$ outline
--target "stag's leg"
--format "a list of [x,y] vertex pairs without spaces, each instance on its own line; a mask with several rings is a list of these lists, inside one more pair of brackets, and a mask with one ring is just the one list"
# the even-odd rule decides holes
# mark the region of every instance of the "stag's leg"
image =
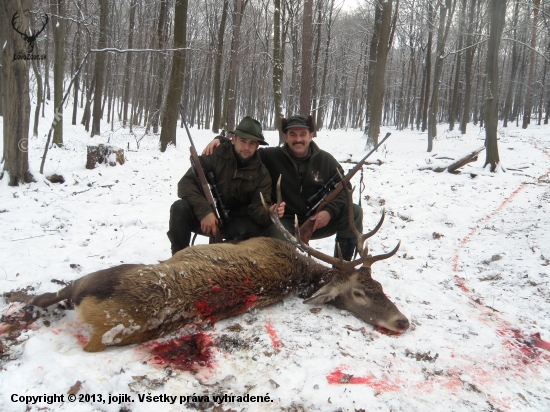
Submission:
[[103,333],[99,332],[98,332],[94,329],[90,338],[89,342],[84,346],[83,350],[87,351],[88,352],[99,352],[104,350],[106,346],[102,341],[102,339]]

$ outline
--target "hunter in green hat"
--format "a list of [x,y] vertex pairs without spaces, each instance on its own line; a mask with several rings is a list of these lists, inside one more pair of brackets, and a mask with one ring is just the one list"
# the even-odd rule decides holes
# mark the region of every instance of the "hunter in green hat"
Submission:
[[[320,239],[336,234],[334,256],[339,257],[337,248],[339,244],[343,260],[351,261],[356,248],[356,237],[353,231],[349,226],[348,207],[345,192],[341,191],[322,211],[315,213],[308,204],[308,200],[316,197],[322,187],[335,175],[337,170],[343,171],[342,167],[331,154],[323,150],[313,141],[315,129],[312,116],[295,115],[281,119],[281,128],[285,141],[284,146],[258,149],[258,154],[271,176],[273,182],[277,181],[281,175],[281,186],[282,198],[286,203],[283,216],[279,219],[287,230],[293,234],[296,215],[300,226],[307,220],[308,214],[312,214],[312,218],[314,222],[312,239]],[[356,230],[361,233],[363,229],[363,211],[359,205],[352,205],[353,220]],[[224,137],[218,137],[207,146],[205,152],[216,150],[218,145],[223,146]],[[282,239],[286,239],[276,226],[272,225],[268,229],[268,236]],[[275,200],[275,192],[271,197]]]
[[[220,226],[218,219],[202,193],[194,172],[191,167],[178,183],[178,200],[171,206],[168,237],[171,242],[172,254],[189,246],[192,232],[208,235],[213,234],[220,230],[224,239],[231,240],[242,240],[254,237],[267,235],[267,227],[271,225],[271,220],[261,201],[260,192],[270,204],[272,189],[272,181],[268,171],[260,159],[257,152],[259,145],[267,145],[262,132],[261,123],[246,115],[235,129],[227,134],[231,138],[214,150],[212,154],[199,156],[205,174],[212,172],[225,209],[229,211],[229,218]],[[284,202],[278,210],[279,217],[284,215]]]

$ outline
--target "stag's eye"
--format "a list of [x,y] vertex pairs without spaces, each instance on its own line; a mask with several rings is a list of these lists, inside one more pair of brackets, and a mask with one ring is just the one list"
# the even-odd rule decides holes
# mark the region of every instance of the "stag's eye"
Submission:
[[361,291],[355,290],[353,292],[354,297],[359,298],[366,298],[364,294]]

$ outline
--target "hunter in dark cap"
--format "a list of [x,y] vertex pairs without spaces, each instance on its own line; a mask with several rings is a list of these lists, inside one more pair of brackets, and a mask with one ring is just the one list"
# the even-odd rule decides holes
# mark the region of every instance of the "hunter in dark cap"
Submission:
[[[247,115],[233,131],[229,132],[230,139],[215,149],[212,154],[200,156],[200,160],[205,173],[212,172],[224,206],[229,212],[229,217],[221,229],[217,218],[201,191],[200,186],[191,167],[178,183],[178,200],[171,206],[168,236],[171,243],[172,254],[190,245],[191,232],[209,235],[220,229],[225,240],[243,240],[252,237],[267,235],[267,227],[271,225],[271,221],[261,202],[260,193],[269,201],[272,191],[270,175],[257,154],[258,145],[268,145],[263,135],[261,124]],[[284,203],[278,212],[281,217],[284,210]]]
[[[281,119],[281,129],[286,143],[282,147],[264,148],[258,150],[259,156],[269,172],[273,183],[282,175],[281,186],[282,199],[286,202],[283,216],[280,220],[286,229],[294,233],[294,216],[297,215],[300,226],[304,223],[309,210],[306,200],[316,194],[335,174],[337,169],[343,173],[343,169],[330,153],[320,149],[313,141],[315,130],[312,116],[296,115]],[[326,206],[324,210],[313,216],[314,223],[312,239],[324,238],[336,234],[335,244],[339,242],[343,258],[348,261],[352,260],[356,245],[356,238],[348,223],[348,212],[345,192],[341,191],[335,199]],[[357,230],[362,233],[362,224],[363,212],[360,206],[353,205],[353,219]],[[276,227],[272,225],[268,229],[268,236],[276,238],[285,239]],[[220,144],[215,138],[206,148],[205,152]],[[335,257],[338,257],[336,245],[335,246]]]

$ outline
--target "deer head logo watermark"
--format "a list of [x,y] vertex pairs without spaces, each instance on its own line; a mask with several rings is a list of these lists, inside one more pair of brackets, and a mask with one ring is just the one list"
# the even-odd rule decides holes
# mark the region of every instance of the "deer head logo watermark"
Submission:
[[27,44],[27,55],[14,55],[14,60],[19,59],[24,59],[28,60],[35,59],[44,59],[46,55],[34,56],[32,54],[37,38],[42,32],[45,28],[49,20],[49,16],[45,14],[41,16],[42,24],[43,24],[41,29],[36,31],[33,34],[31,29],[29,29],[29,36],[26,32],[28,31],[20,31],[19,25],[17,21],[19,17],[19,12],[16,12],[13,16],[11,21],[13,29],[18,33]]

